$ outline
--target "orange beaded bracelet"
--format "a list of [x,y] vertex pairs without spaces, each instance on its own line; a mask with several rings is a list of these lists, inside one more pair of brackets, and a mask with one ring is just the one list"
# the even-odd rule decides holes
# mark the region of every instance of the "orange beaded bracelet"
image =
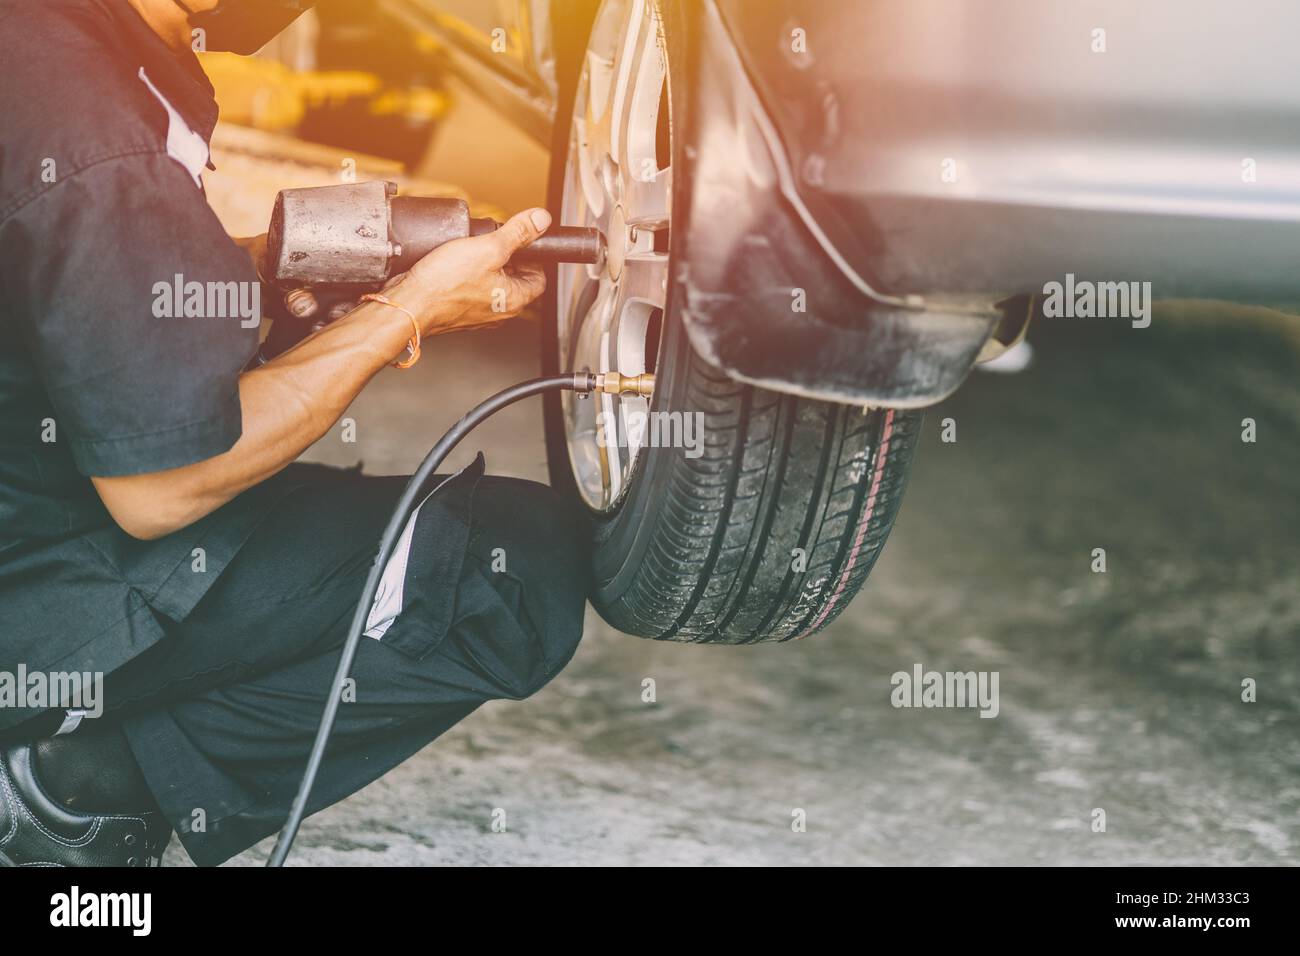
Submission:
[[411,321],[414,331],[414,336],[408,341],[407,348],[410,354],[405,360],[391,363],[396,369],[407,369],[411,367],[419,360],[421,353],[421,334],[419,324],[412,312],[400,304],[381,294],[371,293],[360,297],[360,301],[373,301],[396,309],[404,313]]

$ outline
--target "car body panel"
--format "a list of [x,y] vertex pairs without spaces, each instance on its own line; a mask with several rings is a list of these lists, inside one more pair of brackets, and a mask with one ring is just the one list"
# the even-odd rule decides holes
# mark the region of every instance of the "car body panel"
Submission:
[[[688,145],[675,175],[674,290],[690,339],[701,355],[740,380],[828,400],[906,406],[932,404],[952,391],[973,365],[1002,313],[1055,281],[1149,282],[1152,295],[1276,303],[1300,299],[1300,64],[1286,46],[1300,9],[1286,0],[1253,0],[1247,7],[1200,0],[1105,0],[1069,5],[1026,0],[685,0],[662,5],[691,78],[674,86],[674,130]],[[516,59],[464,55],[461,66],[496,69],[533,114],[525,126],[542,140],[555,114],[549,36],[574,25],[563,0],[508,0],[515,30],[550,23],[545,37],[522,38]],[[428,15],[472,0],[383,0]]]
[[[1108,0],[1074,4],[1021,0],[857,0],[719,0],[729,31],[798,171],[800,195],[854,263],[889,293],[1029,293],[1069,272],[1082,279],[1150,281],[1156,296],[1214,297],[1253,301],[1292,300],[1300,288],[1294,253],[1300,242],[1300,66],[1289,41],[1300,27],[1300,8],[1288,0],[1255,0],[1241,5],[1199,0]],[[806,54],[789,50],[794,30],[804,30]]]

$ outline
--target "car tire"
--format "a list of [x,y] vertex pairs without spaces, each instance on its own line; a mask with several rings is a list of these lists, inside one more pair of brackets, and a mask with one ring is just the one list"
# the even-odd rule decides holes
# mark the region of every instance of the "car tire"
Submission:
[[[574,422],[591,411],[570,403],[601,400],[546,395],[545,418],[551,484],[587,504],[593,545],[594,607],[612,627],[634,636],[690,642],[735,644],[785,640],[814,633],[834,621],[867,579],[898,513],[922,418],[918,411],[843,406],[737,383],[702,359],[689,344],[670,283],[666,281],[662,308],[650,310],[642,367],[617,367],[623,374],[651,371],[657,384],[646,410],[650,415],[679,415],[685,437],[698,424],[692,447],[639,447],[614,494],[579,479],[579,464],[591,461]],[[571,141],[574,99],[597,86],[588,72],[603,63],[616,10],[626,21],[620,51],[637,16],[651,17],[667,80],[661,101],[671,115],[672,94],[690,67],[675,58],[681,42],[671,31],[690,28],[679,18],[666,30],[651,0],[605,0],[589,34],[576,49],[561,50],[561,93],[549,197],[552,214],[595,222],[594,203],[572,197],[587,189],[575,168],[582,145]],[[553,271],[542,306],[542,355],[547,374],[570,368],[603,371],[576,344],[578,290],[595,281],[597,301],[610,275],[567,264]],[[675,167],[688,144],[673,139],[671,117],[657,116],[657,151]],[[643,260],[661,252],[674,270],[670,226],[641,241]],[[672,215],[688,208],[689,181],[672,180]],[[629,245],[624,271],[636,255]],[[632,147],[619,152],[630,163]]]

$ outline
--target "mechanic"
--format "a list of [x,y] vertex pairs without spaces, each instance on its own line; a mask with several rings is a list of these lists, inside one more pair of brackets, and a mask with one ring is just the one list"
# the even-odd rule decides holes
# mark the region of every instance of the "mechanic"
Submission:
[[[218,108],[191,45],[251,53],[312,4],[278,0],[0,0],[3,142],[0,152],[0,298],[0,672],[103,675],[103,716],[89,716],[66,702],[0,709],[0,864],[151,865],[174,830],[196,864],[218,864],[280,828],[289,811],[337,663],[338,651],[383,529],[406,481],[293,462],[329,431],[369,379],[390,363],[408,367],[431,336],[493,324],[520,311],[545,288],[541,270],[508,265],[509,256],[548,228],[546,210],[527,210],[490,235],[446,243],[394,285],[268,364],[245,372],[259,333],[239,317],[155,317],[158,283],[255,283],[259,241],[228,238],[206,202],[201,182]],[[340,801],[398,764],[490,699],[528,697],[566,665],[580,639],[588,573],[580,518],[545,485],[483,476],[481,455],[412,516],[409,539],[385,569],[393,578],[357,656],[309,812]],[[494,290],[505,290],[506,310],[493,311]]]

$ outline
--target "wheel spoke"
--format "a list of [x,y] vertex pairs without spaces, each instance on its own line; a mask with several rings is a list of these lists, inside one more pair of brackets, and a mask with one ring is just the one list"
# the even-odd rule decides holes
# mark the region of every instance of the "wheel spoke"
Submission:
[[623,271],[619,284],[619,302],[637,300],[662,309],[666,305],[669,263],[668,254],[651,251],[639,251],[627,256],[623,265]]
[[657,229],[668,226],[671,216],[672,169],[668,167],[656,171],[650,180],[634,177],[628,185],[624,200],[627,224]]
[[585,104],[581,98],[577,102],[584,106],[587,120],[599,123],[607,117],[613,79],[615,62],[613,58],[604,55],[599,51],[588,49],[584,61],[585,67],[582,79],[586,88],[580,96],[585,95]]
[[614,64],[613,86],[609,103],[610,135],[611,154],[616,163],[625,168],[634,157],[628,155],[629,128],[635,125],[632,108],[638,97],[647,50],[655,43],[652,9],[646,0],[633,0],[629,5],[624,34]]
[[576,101],[581,110],[576,110],[571,133],[572,160],[576,160],[581,194],[600,228],[607,226],[610,212],[616,201],[609,188],[609,178],[606,167],[610,164],[610,129],[608,113],[602,101],[608,99],[610,78],[613,65],[611,61],[589,52],[586,59],[587,67],[579,81]]
[[600,174],[600,166],[607,147],[593,144],[588,135],[592,128],[585,120],[575,120],[571,161],[576,162],[580,197],[595,220],[607,221],[610,204],[609,197]]
[[[602,339],[608,333],[617,290],[610,281],[606,279],[601,281],[596,295],[590,307],[583,315],[570,355],[573,370],[608,371],[602,365]],[[573,308],[577,310],[581,289],[575,292],[575,302]]]

